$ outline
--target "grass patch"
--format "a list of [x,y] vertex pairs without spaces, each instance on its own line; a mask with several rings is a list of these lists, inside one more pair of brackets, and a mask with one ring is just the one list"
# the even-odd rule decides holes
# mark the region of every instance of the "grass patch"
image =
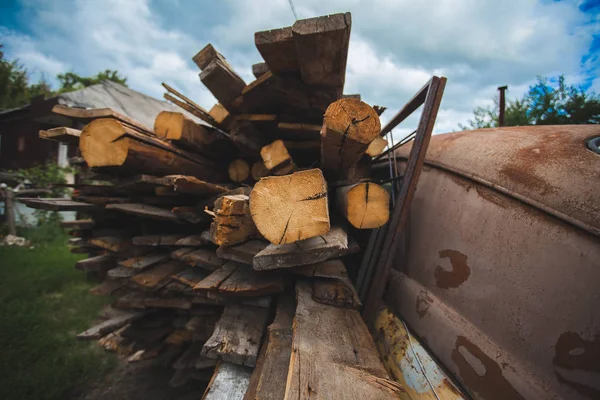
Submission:
[[102,350],[95,342],[80,342],[75,339],[75,334],[89,327],[102,307],[110,299],[89,295],[88,290],[96,284],[87,281],[83,273],[74,269],[74,263],[82,257],[70,253],[61,238],[57,238],[54,244],[37,246],[33,249],[6,247],[0,247],[0,374],[2,381],[0,388],[0,399],[64,399],[70,397],[74,390],[101,379],[116,363],[116,359]]

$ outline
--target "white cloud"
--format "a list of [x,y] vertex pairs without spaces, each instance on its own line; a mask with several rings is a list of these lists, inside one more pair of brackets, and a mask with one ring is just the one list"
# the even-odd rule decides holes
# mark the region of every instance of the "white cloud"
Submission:
[[[580,11],[576,0],[557,2],[541,0],[426,0],[376,0],[369,2],[354,0],[295,0],[296,9],[301,18],[346,11],[352,11],[353,24],[346,82],[346,93],[360,93],[367,102],[389,107],[383,119],[389,118],[434,74],[447,76],[448,82],[436,128],[437,132],[452,130],[469,118],[473,107],[490,104],[498,85],[509,84],[509,98],[522,95],[537,76],[564,73],[577,84],[598,75],[598,57],[593,57],[582,67],[581,60],[591,44],[592,34],[600,32],[599,23]],[[131,87],[156,97],[162,96],[161,81],[168,82],[205,107],[211,107],[215,100],[199,81],[197,68],[190,59],[205,43],[213,42],[246,81],[252,80],[251,64],[261,60],[254,46],[254,32],[293,24],[293,16],[287,0],[230,0],[202,5],[186,2],[170,5],[142,0],[95,2],[84,0],[57,0],[42,4],[32,0],[28,5],[32,35],[28,37],[12,33],[13,45],[7,46],[9,55],[20,57],[29,69],[44,71],[51,76],[69,69],[81,74],[92,74],[104,68],[117,69],[126,76]],[[596,77],[591,88],[600,93],[600,84]],[[417,119],[413,118],[406,122],[415,126]]]

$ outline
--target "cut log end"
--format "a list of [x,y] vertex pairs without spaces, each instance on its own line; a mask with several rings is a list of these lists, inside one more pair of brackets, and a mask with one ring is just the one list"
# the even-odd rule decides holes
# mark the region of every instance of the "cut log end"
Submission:
[[127,158],[129,147],[129,140],[125,137],[126,132],[122,124],[115,120],[111,119],[98,119],[85,126],[80,137],[80,150],[89,167],[120,166],[124,164]]
[[390,197],[388,193],[382,186],[369,182],[364,182],[355,185],[339,188],[337,192],[337,202],[339,210],[355,228],[362,229],[374,229],[382,226],[389,220],[389,201]]
[[256,181],[259,181],[260,179],[269,175],[269,170],[267,169],[262,161],[258,161],[253,164],[253,165],[251,169],[251,174],[252,178]]
[[386,147],[388,145],[388,141],[385,139],[381,137],[376,137],[369,145],[365,153],[371,157],[374,157],[380,155]]
[[295,165],[283,141],[277,140],[262,148],[260,153],[264,162],[264,166],[275,175],[285,175],[295,171]]
[[359,100],[350,98],[345,98],[333,102],[327,109],[324,116],[324,122],[322,135],[326,135],[330,132],[336,133],[363,144],[368,144],[378,137],[381,130],[380,120],[376,111],[367,104]]
[[230,163],[228,171],[230,179],[235,182],[241,182],[245,181],[248,177],[250,172],[250,168],[247,162],[241,159],[237,159]]
[[175,112],[164,111],[159,113],[155,120],[154,130],[156,135],[160,138],[170,140],[177,140],[181,138],[184,127],[185,116],[181,113]]
[[250,195],[250,210],[254,221],[259,231],[266,239],[275,244],[285,244],[321,235],[329,231],[330,225],[327,198],[327,185],[320,169],[313,169],[294,173],[286,176],[265,178],[256,183]]

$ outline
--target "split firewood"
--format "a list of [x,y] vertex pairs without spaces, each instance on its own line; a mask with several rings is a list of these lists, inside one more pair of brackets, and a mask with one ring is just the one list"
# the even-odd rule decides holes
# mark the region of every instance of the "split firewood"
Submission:
[[354,242],[349,242],[346,232],[341,228],[335,227],[325,234],[293,243],[278,245],[272,244],[268,246],[254,257],[253,262],[254,269],[259,270],[268,270],[282,268],[287,268],[316,263],[349,254],[355,253],[359,251],[358,247]]
[[219,321],[218,321],[213,334],[209,340],[204,344],[201,354],[207,358],[218,359],[240,365],[255,366],[258,355],[259,347],[268,316],[269,310],[263,308],[247,306],[232,305],[226,307]]
[[248,177],[250,172],[250,168],[248,164],[245,160],[241,159],[237,159],[232,161],[229,165],[228,171],[229,177],[233,182],[237,182],[239,183],[245,181]]
[[388,192],[381,186],[371,182],[364,182],[353,185],[338,188],[336,194],[337,206],[340,211],[356,229],[372,229],[380,227],[386,224],[389,218],[389,206],[390,196]]
[[289,243],[324,234],[329,231],[330,227],[327,197],[327,185],[320,169],[313,169],[279,177],[266,177],[256,183],[250,195],[250,209],[254,223],[262,235],[272,243],[279,244]]
[[374,157],[380,155],[387,146],[388,144],[387,140],[381,137],[377,137],[370,143],[366,151],[366,154],[371,157]]
[[302,80],[308,84],[313,85],[331,86],[343,88],[344,84],[351,25],[351,13],[344,13],[306,19],[296,21],[292,28],[294,42]]
[[269,175],[269,171],[265,166],[263,162],[264,161],[256,161],[252,166],[251,171],[251,175],[254,181],[259,181],[260,179]]
[[258,78],[269,71],[269,69],[266,63],[262,62],[261,63],[257,63],[252,65],[252,71],[255,78]]
[[296,167],[282,140],[277,140],[262,148],[260,153],[265,167],[274,175],[286,175],[295,171]]
[[199,153],[209,158],[217,159],[230,158],[232,154],[233,147],[227,138],[217,131],[195,122],[190,119],[183,114],[176,112],[162,111],[156,118],[154,126],[154,131],[158,138],[170,141],[182,147]]
[[296,55],[296,48],[294,43],[294,39],[291,26],[267,31],[255,32],[255,44],[259,52],[265,61],[269,71],[275,74],[298,73],[300,69],[298,63],[298,59]]
[[111,167],[116,171],[123,173],[149,173],[161,176],[177,174],[195,176],[202,179],[214,182],[224,181],[226,177],[220,165],[201,156],[180,149],[162,140],[142,134],[130,126],[112,119],[98,119],[85,126],[81,134],[79,148],[89,167]]
[[372,141],[379,136],[381,127],[379,117],[372,107],[360,101],[353,99],[341,99],[331,104],[325,113],[321,132],[322,142],[321,166],[326,176],[334,178],[343,178],[347,172],[359,159],[365,152]]
[[230,195],[221,197],[215,201],[214,211],[214,219],[210,227],[211,239],[217,246],[237,244],[257,236],[257,229],[250,214],[249,197],[244,195]]

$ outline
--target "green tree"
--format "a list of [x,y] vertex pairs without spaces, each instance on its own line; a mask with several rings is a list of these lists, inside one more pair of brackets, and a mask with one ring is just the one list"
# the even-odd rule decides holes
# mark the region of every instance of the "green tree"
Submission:
[[60,93],[69,92],[93,85],[105,80],[109,80],[120,84],[126,86],[127,78],[120,76],[118,71],[106,69],[106,70],[90,77],[82,77],[72,72],[57,75],[57,79],[59,80],[61,86],[58,91]]
[[[588,93],[584,90],[573,85],[567,85],[563,74],[557,78],[557,84],[553,87],[549,82],[548,78],[539,76],[535,84],[530,87],[528,92],[520,99],[508,100],[505,112],[505,121],[507,126],[531,125],[570,124],[600,124],[600,97],[594,93]],[[498,127],[498,101],[496,97],[493,106],[475,108],[472,120],[468,120],[466,125],[459,124],[459,129],[476,129]]]

